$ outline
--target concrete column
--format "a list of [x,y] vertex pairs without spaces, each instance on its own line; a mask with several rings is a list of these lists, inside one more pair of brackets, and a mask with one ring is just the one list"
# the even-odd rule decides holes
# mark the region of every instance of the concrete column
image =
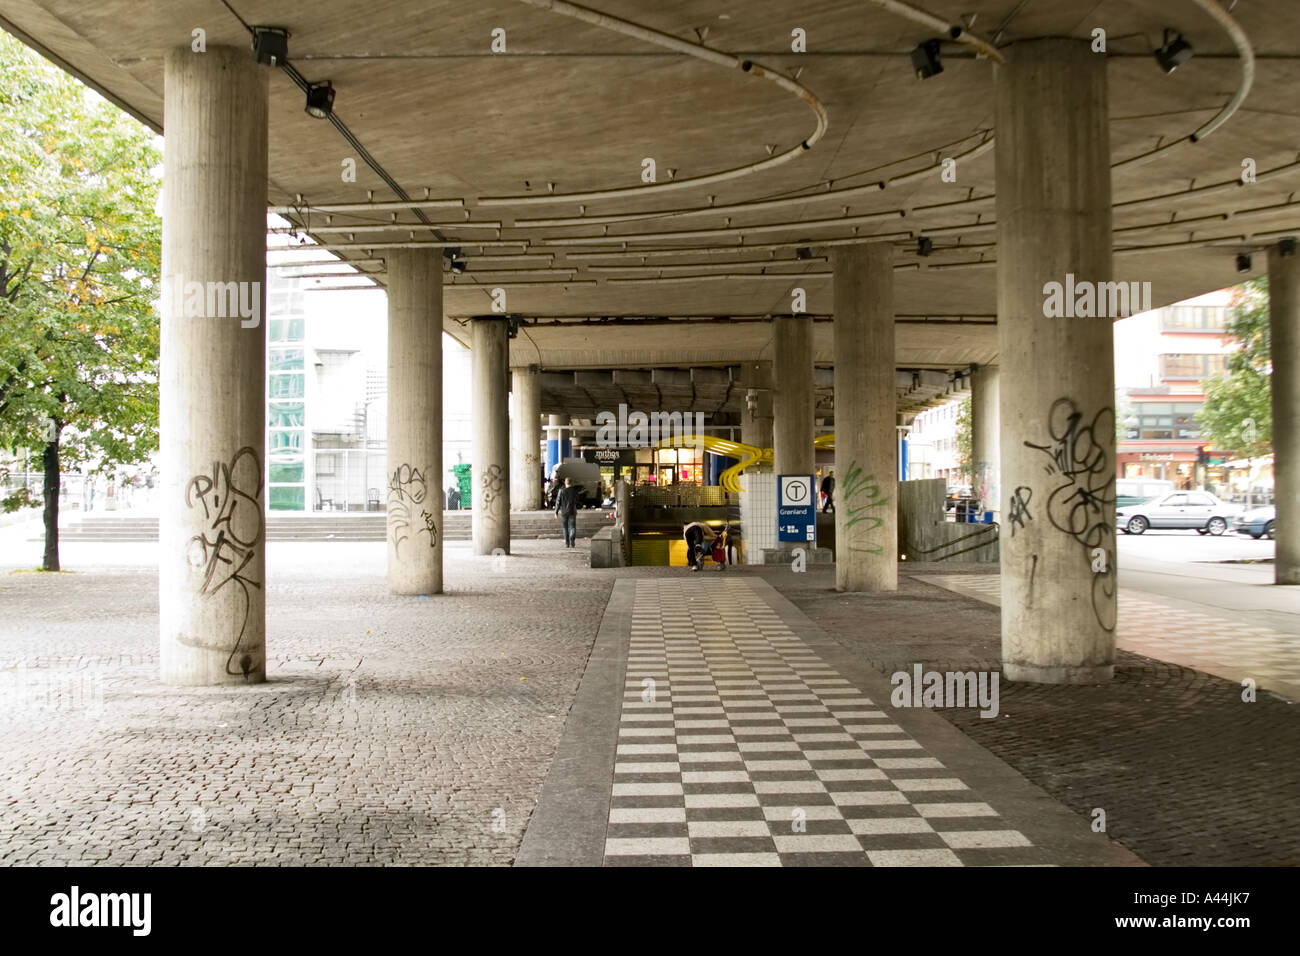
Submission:
[[812,345],[813,320],[805,315],[795,316],[778,316],[774,318],[774,357],[773,430],[774,467],[776,474],[812,474],[814,470],[814,421],[815,399]]
[[980,497],[983,510],[993,511],[995,521],[999,521],[1000,503],[999,382],[999,366],[979,366],[972,369],[972,466],[975,494]]
[[263,325],[268,148],[268,70],[258,66],[246,48],[209,47],[206,53],[192,53],[188,46],[165,55],[165,182],[162,239],[160,413],[161,463],[159,599],[160,675],[168,683],[191,686],[265,681],[265,607],[264,492],[266,329]]
[[1110,156],[1105,58],[1092,53],[1087,40],[1038,39],[1014,43],[1005,50],[1009,63],[996,69],[998,320],[1000,366],[1009,374],[1000,388],[1001,480],[1002,491],[1001,596],[1003,673],[1008,679],[1051,683],[1098,682],[1113,676],[1116,614],[1115,537],[1115,428],[1112,318],[1046,317],[1046,283],[1107,283],[1112,277]]
[[1300,584],[1300,255],[1293,241],[1270,248],[1268,259],[1269,269],[1270,332],[1272,367],[1272,408],[1276,521],[1275,584]]
[[510,553],[510,464],[508,398],[508,343],[506,321],[502,318],[472,319],[473,457],[473,500],[472,527],[474,554]]
[[388,582],[392,594],[436,594],[442,592],[443,522],[443,462],[442,259],[439,250],[398,249],[387,252],[388,294],[387,528]]
[[[752,407],[747,402],[741,424],[741,442],[761,448],[773,448],[773,371],[771,362],[747,362],[742,371],[747,392],[752,389],[754,400]],[[751,469],[756,471],[769,470],[769,464]]]
[[542,506],[541,469],[540,372],[537,366],[512,368],[512,391],[515,401],[515,414],[511,424],[511,505],[516,510],[539,510]]
[[897,462],[898,448],[892,246],[882,243],[835,247],[831,254],[834,288],[834,340],[836,589],[842,591],[893,590],[897,588]]

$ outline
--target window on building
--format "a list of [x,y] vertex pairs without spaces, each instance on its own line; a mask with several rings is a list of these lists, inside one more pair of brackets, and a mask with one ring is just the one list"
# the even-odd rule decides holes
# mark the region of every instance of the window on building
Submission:
[[297,372],[289,373],[273,373],[269,375],[269,396],[274,399],[285,398],[303,398],[305,394],[305,378],[303,373]]
[[1139,403],[1134,408],[1134,420],[1126,430],[1126,440],[1197,440],[1200,436],[1200,428],[1195,416],[1200,407],[1200,403]]
[[1164,331],[1189,331],[1224,332],[1228,309],[1221,306],[1179,306],[1160,310],[1160,328]]
[[268,467],[270,483],[302,483],[305,479],[305,465],[303,461],[281,463],[271,462]]
[[1226,365],[1226,356],[1222,355],[1168,353],[1160,356],[1161,375],[1163,379],[1198,381],[1223,372]]
[[268,405],[268,427],[305,427],[305,405],[299,401],[270,401]]
[[299,342],[305,340],[305,320],[300,318],[292,319],[271,319],[270,324],[270,342]]
[[304,350],[300,348],[272,348],[268,357],[268,367],[271,372],[300,371],[304,370]]
[[296,451],[302,451],[303,429],[270,429],[269,434],[269,452]]

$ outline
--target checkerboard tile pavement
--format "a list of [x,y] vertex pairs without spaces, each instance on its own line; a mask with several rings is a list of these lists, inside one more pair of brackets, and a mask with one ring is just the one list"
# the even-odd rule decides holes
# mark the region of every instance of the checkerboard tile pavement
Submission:
[[[1259,685],[1293,695],[1300,691],[1300,635],[1289,634],[1275,629],[1179,607],[1174,608],[1153,599],[1120,592],[1116,646],[1133,653],[1211,673],[1234,681],[1246,676],[1254,677]],[[999,606],[1000,602],[1000,574],[968,575],[915,575],[917,579]]]
[[883,866],[1039,865],[1049,863],[1044,853],[890,719],[889,715],[821,659],[742,577],[725,580],[646,579],[637,581],[604,860],[606,865]]

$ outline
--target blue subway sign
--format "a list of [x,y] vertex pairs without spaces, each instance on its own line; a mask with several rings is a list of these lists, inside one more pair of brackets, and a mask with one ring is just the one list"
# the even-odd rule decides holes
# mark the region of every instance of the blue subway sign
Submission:
[[813,475],[779,475],[778,480],[778,502],[777,513],[779,541],[816,542],[816,483]]

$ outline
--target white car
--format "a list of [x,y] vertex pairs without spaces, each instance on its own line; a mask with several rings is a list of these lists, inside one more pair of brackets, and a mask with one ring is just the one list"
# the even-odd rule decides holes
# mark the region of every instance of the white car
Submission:
[[1127,505],[1116,510],[1117,528],[1127,534],[1142,534],[1148,529],[1193,529],[1202,534],[1222,535],[1230,526],[1234,517],[1242,511],[1242,506],[1228,503],[1205,491],[1178,491],[1151,498],[1133,505]]

